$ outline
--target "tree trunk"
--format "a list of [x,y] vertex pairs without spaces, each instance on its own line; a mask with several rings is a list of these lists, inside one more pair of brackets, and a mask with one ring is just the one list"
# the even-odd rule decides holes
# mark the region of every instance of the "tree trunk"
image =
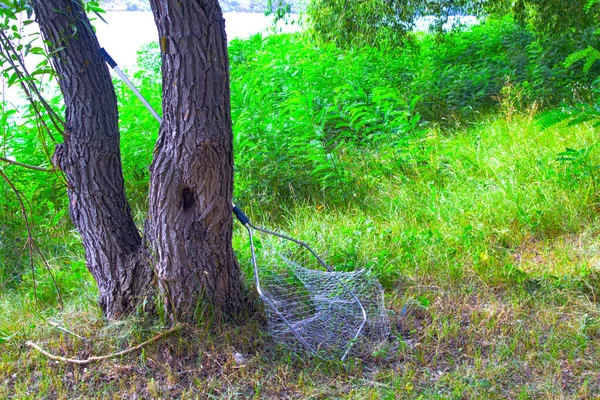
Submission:
[[163,117],[155,157],[151,167],[150,205],[146,232],[165,303],[165,310],[173,320],[194,320],[197,308],[204,300],[226,314],[235,314],[242,306],[242,288],[240,272],[231,244],[232,227],[231,206],[233,179],[232,130],[230,111],[229,66],[223,16],[217,0],[150,0],[158,30],[162,57],[163,93]]
[[66,120],[67,128],[62,146],[57,152],[58,163],[65,174],[69,185],[70,215],[82,238],[86,254],[87,266],[97,283],[100,294],[99,302],[105,315],[110,318],[117,318],[133,309],[147,292],[152,280],[152,272],[143,254],[142,240],[134,223],[125,195],[120,155],[117,104],[116,98],[109,72],[99,52],[99,45],[80,1],[66,0],[33,0],[33,5],[43,38],[54,45],[54,49],[64,48],[53,54],[52,58],[66,106]]
[[117,318],[132,310],[151,287],[153,275],[148,258],[158,276],[165,309],[171,320],[194,321],[199,303],[207,302],[224,313],[235,314],[241,309],[243,296],[240,272],[231,244],[232,225],[231,204],[233,180],[232,131],[231,123],[227,45],[221,10],[216,0],[155,0],[151,2],[160,37],[163,67],[163,121],[151,169],[150,206],[146,226],[146,237],[150,252],[146,251],[132,218],[125,195],[120,157],[117,104],[110,76],[99,52],[99,45],[79,0],[32,0],[43,37],[57,49],[52,58],[66,106],[67,131],[64,144],[57,151],[56,157],[69,182],[70,214],[83,240],[88,268],[98,284],[102,309],[108,318]]

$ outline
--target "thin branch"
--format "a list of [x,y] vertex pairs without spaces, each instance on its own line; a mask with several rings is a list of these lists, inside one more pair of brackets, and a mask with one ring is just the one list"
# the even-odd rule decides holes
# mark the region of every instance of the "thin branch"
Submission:
[[[24,77],[32,78],[27,69],[20,54],[17,52],[12,43],[3,30],[0,30],[0,36],[3,42],[3,47],[7,48],[7,52],[5,59],[10,63],[14,70],[20,77],[20,82],[32,105],[34,101],[30,91],[33,91],[48,114],[55,128],[60,134],[64,136],[64,132],[63,129],[66,130],[66,124],[62,119],[47,102],[40,93],[36,85],[29,80],[25,80]],[[14,55],[21,69],[18,68],[11,55]],[[53,141],[57,142],[49,130],[48,131]],[[58,126],[57,121],[63,127]],[[30,90],[29,92],[26,88],[27,86]]]
[[43,167],[39,166],[35,166],[11,160],[0,156],[0,161],[2,161],[10,164],[29,169],[37,171],[46,172],[55,172],[54,168],[50,169]]
[[31,238],[31,232],[26,210],[20,194],[10,179],[0,169],[0,176],[5,180],[12,190],[17,198],[21,209],[28,234],[27,246],[29,247],[30,259],[30,263],[34,293],[34,297],[38,302],[37,291],[35,276],[35,271],[33,257],[34,256],[33,251],[32,243],[29,239]]
[[27,212],[20,193],[9,178],[0,169],[0,175],[7,183],[15,194],[20,205],[27,231],[28,236],[27,241],[27,245],[29,249],[30,257],[30,265],[32,273],[32,277],[34,290],[34,295],[37,302],[37,292],[35,278],[34,255],[34,250],[39,254],[47,270],[55,288],[61,308],[65,307],[64,306],[61,293],[54,276],[46,259],[34,240],[30,225],[27,216]]
[[27,346],[36,350],[52,360],[67,363],[82,365],[117,357],[125,355],[138,350],[163,338],[168,335],[182,329],[182,324],[176,324],[174,327],[142,343],[128,349],[102,356],[92,356],[86,359],[76,359],[59,356],[50,353],[31,341],[26,342]]
[[74,336],[87,342],[89,340],[71,331],[57,323],[55,321],[49,320],[48,323],[49,324],[57,329],[70,334]]
[[[53,141],[57,144],[57,140],[54,137],[50,128],[44,119],[36,101],[33,96],[32,92],[36,94],[38,100],[46,111],[54,128],[64,137],[69,134],[65,122],[54,110],[47,102],[39,91],[36,85],[32,82],[32,78],[25,65],[21,56],[16,50],[4,31],[0,29],[0,54],[11,66],[14,71],[19,77],[21,86],[29,102],[33,108],[36,118],[38,130],[40,131],[40,137],[44,151],[49,158],[51,158],[48,151],[43,132],[45,130]],[[61,183],[67,187],[71,187],[67,180],[62,174],[59,168],[55,168],[51,170],[45,170],[45,172],[54,172]],[[17,60],[21,68],[16,65],[12,55]],[[29,168],[36,170],[43,170],[35,168]],[[3,159],[9,163],[10,160]],[[28,168],[28,166],[22,165],[21,166]]]

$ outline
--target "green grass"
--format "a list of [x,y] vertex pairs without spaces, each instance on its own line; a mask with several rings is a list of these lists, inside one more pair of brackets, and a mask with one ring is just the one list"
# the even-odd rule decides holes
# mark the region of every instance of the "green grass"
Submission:
[[[0,337],[10,337],[2,346],[0,366],[0,397],[26,398],[130,397],[297,398],[594,398],[600,390],[599,369],[600,311],[598,307],[599,270],[597,192],[595,179],[570,162],[559,161],[557,155],[567,148],[594,147],[595,130],[584,125],[541,130],[529,115],[500,116],[479,121],[467,129],[445,132],[432,128],[425,135],[430,150],[419,164],[378,179],[371,192],[339,206],[307,201],[282,205],[275,213],[270,202],[265,212],[258,201],[251,202],[246,210],[256,223],[280,230],[311,243],[336,269],[374,268],[385,287],[393,331],[387,344],[373,356],[351,361],[349,366],[307,358],[300,359],[275,346],[264,332],[264,323],[258,313],[241,325],[209,320],[128,356],[83,367],[55,363],[23,346],[30,339],[61,355],[84,357],[109,353],[142,342],[162,329],[135,317],[119,323],[108,323],[100,317],[91,280],[83,273],[78,279],[60,281],[66,296],[65,310],[57,310],[49,293],[43,307],[37,311],[26,281],[20,291],[5,291],[0,296]],[[234,243],[245,271],[249,272],[246,238],[238,226]],[[59,320],[66,327],[89,340],[85,341],[50,327],[48,319]],[[243,353],[247,364],[239,367],[232,358],[235,352]],[[589,154],[591,164],[597,164],[600,156],[594,149]],[[352,173],[369,175],[360,162]],[[71,254],[71,262],[80,263],[79,254]],[[54,267],[65,264],[65,259],[56,259]]]
[[[269,223],[285,223],[292,232],[310,242],[321,241],[330,254],[333,263],[341,265],[372,264],[384,279],[398,272],[427,276],[439,271],[440,264],[452,271],[451,278],[462,280],[463,274],[473,272],[489,283],[504,281],[517,273],[517,267],[538,278],[551,275],[554,271],[576,275],[586,267],[576,264],[594,253],[598,216],[595,208],[598,200],[594,178],[576,181],[577,177],[572,176],[569,164],[557,160],[557,155],[567,147],[581,148],[595,143],[594,129],[584,126],[542,130],[527,116],[510,123],[500,117],[481,121],[467,130],[444,134],[435,129],[430,130],[426,139],[431,147],[427,160],[407,171],[402,171],[378,183],[377,188],[362,198],[349,202],[347,206],[330,208],[326,203],[305,203],[280,212],[287,217]],[[352,173],[368,175],[368,171],[358,170]],[[260,205],[256,211],[259,218],[270,218],[260,214]],[[592,156],[597,160],[599,155],[597,151]]]

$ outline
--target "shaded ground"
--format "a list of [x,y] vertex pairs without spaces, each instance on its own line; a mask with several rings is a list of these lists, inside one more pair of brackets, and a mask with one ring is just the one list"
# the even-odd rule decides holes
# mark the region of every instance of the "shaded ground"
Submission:
[[[142,398],[504,398],[594,398],[600,391],[599,345],[600,327],[597,305],[581,294],[564,292],[548,282],[540,281],[533,290],[528,283],[510,289],[469,286],[449,290],[427,283],[404,283],[388,296],[393,332],[384,346],[366,359],[354,359],[345,365],[335,362],[299,357],[275,346],[262,331],[263,322],[259,317],[240,325],[212,322],[208,328],[189,327],[139,352],[121,358],[83,366],[64,364],[50,360],[24,346],[25,339],[32,338],[55,354],[83,358],[113,352],[138,343],[154,335],[159,329],[132,320],[123,323],[108,325],[88,311],[62,313],[63,324],[89,340],[82,340],[49,327],[40,320],[40,326],[28,326],[5,344],[0,369],[0,398],[75,398],[106,397],[134,399]],[[235,353],[241,353],[243,361],[233,359]]]

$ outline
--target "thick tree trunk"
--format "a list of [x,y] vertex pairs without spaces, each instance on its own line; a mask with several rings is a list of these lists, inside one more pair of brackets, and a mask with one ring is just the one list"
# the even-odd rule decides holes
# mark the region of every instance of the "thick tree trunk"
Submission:
[[146,227],[147,239],[155,259],[155,265],[165,303],[165,309],[172,319],[193,321],[196,308],[204,301],[227,314],[235,314],[242,307],[242,288],[240,272],[231,244],[232,227],[231,204],[233,180],[232,131],[230,111],[229,66],[223,16],[217,0],[150,0],[158,30],[162,56],[163,92],[163,121],[160,131],[155,158],[151,167],[150,208]]
[[[229,98],[229,70],[224,22],[217,0],[152,0],[152,5],[160,37],[163,66],[163,120],[151,172],[150,206],[146,229],[152,262],[158,276],[165,308],[171,320],[193,321],[198,304],[206,301],[227,314],[235,314],[242,306],[242,288],[240,272],[231,245],[232,224],[231,203],[233,180],[232,133]],[[125,196],[120,156],[116,98],[108,70],[99,54],[99,45],[79,0],[32,0],[44,39],[61,49],[52,56],[65,102],[67,130],[64,143],[57,153],[57,159],[69,182],[70,214],[83,239],[88,267],[98,284],[102,309],[109,318],[117,318],[133,309],[151,287],[153,274],[140,236],[135,226]]]
[[59,82],[66,106],[66,123],[68,127],[62,147],[58,153],[58,161],[67,178],[69,185],[70,215],[83,240],[88,268],[96,280],[100,294],[100,304],[107,318],[117,318],[132,310],[146,293],[152,280],[152,272],[146,260],[142,255],[142,241],[134,223],[125,195],[120,156],[117,105],[116,98],[109,72],[99,52],[99,45],[80,1],[66,0],[34,0],[32,4],[44,39],[52,43],[55,49],[64,48],[53,54],[52,60],[59,77]]

